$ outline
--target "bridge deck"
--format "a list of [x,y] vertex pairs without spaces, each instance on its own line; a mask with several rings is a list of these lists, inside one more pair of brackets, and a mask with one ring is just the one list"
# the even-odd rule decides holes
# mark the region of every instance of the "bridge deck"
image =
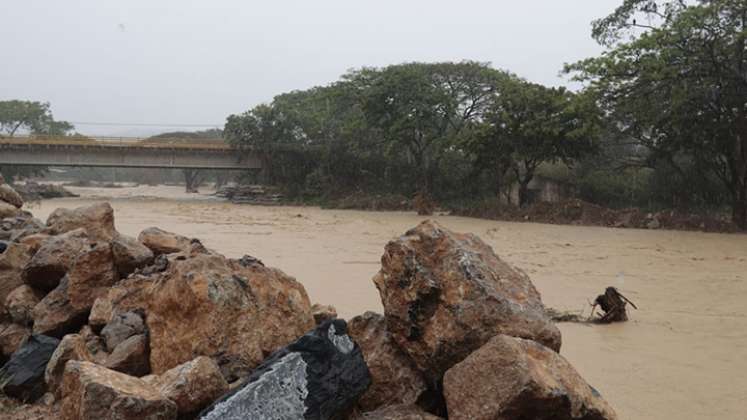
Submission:
[[0,165],[31,165],[54,166],[170,168],[193,169],[215,169],[226,170],[257,169],[261,168],[261,161],[253,154],[242,153],[221,141],[204,141],[188,139],[139,139],[117,138],[98,139],[67,137],[57,137],[9,138],[0,138]]

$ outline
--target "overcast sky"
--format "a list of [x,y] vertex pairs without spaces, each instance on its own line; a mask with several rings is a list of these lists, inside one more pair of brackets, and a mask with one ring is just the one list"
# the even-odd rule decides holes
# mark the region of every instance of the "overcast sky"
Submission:
[[490,62],[496,67],[508,69],[532,81],[555,85],[567,83],[557,75],[563,64],[599,53],[600,49],[590,37],[590,21],[609,13],[623,0],[448,0],[278,0],[266,1],[230,0],[195,1],[133,0],[107,1],[95,0],[2,0],[0,24],[0,99],[24,99],[50,102],[56,118],[75,122],[79,133],[125,135],[167,131],[169,127],[91,126],[79,122],[161,124],[213,124],[221,126],[229,114],[244,111],[282,92],[330,83],[347,70],[363,66],[381,66],[408,61],[456,61],[467,59]]

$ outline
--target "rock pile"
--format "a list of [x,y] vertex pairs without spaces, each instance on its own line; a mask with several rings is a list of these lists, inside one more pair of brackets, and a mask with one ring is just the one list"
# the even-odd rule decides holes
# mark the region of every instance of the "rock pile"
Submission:
[[49,406],[49,418],[76,419],[323,419],[564,419],[605,420],[617,418],[612,410],[560,354],[561,334],[547,316],[539,294],[526,275],[500,259],[475,235],[454,233],[433,222],[425,222],[386,245],[380,272],[373,278],[382,298],[384,315],[368,312],[347,322],[338,318],[333,307],[311,304],[303,286],[293,278],[251,256],[231,260],[205,247],[200,241],[154,228],[146,229],[135,239],[116,232],[112,207],[105,203],[71,210],[56,210],[44,224],[26,213],[16,213],[0,222],[0,360],[0,386],[6,394],[23,401],[44,401]]

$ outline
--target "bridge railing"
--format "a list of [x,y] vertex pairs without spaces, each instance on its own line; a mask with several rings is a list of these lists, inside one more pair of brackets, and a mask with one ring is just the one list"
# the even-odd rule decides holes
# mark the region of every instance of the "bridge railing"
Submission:
[[0,144],[26,144],[49,145],[81,145],[123,147],[179,148],[196,149],[232,149],[232,146],[226,143],[222,138],[206,139],[182,138],[176,137],[172,138],[150,137],[122,137],[100,136],[82,136],[78,135],[66,136],[34,135],[16,135],[12,137],[0,135]]

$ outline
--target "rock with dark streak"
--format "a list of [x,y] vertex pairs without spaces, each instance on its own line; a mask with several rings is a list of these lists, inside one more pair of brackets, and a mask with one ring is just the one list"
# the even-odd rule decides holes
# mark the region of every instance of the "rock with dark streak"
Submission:
[[295,420],[299,419],[322,420],[344,418],[370,383],[370,376],[360,349],[347,334],[346,322],[342,320],[326,321],[293,343],[275,353],[261,364],[247,379],[243,386],[230,393],[203,411],[199,418],[203,420],[241,420],[245,419],[268,420]]
[[59,343],[57,339],[41,335],[32,335],[11,357],[9,361],[0,370],[0,377],[4,378],[2,384],[2,391],[7,395],[23,401],[34,401],[42,396],[46,391],[46,385],[44,378],[46,366]]

